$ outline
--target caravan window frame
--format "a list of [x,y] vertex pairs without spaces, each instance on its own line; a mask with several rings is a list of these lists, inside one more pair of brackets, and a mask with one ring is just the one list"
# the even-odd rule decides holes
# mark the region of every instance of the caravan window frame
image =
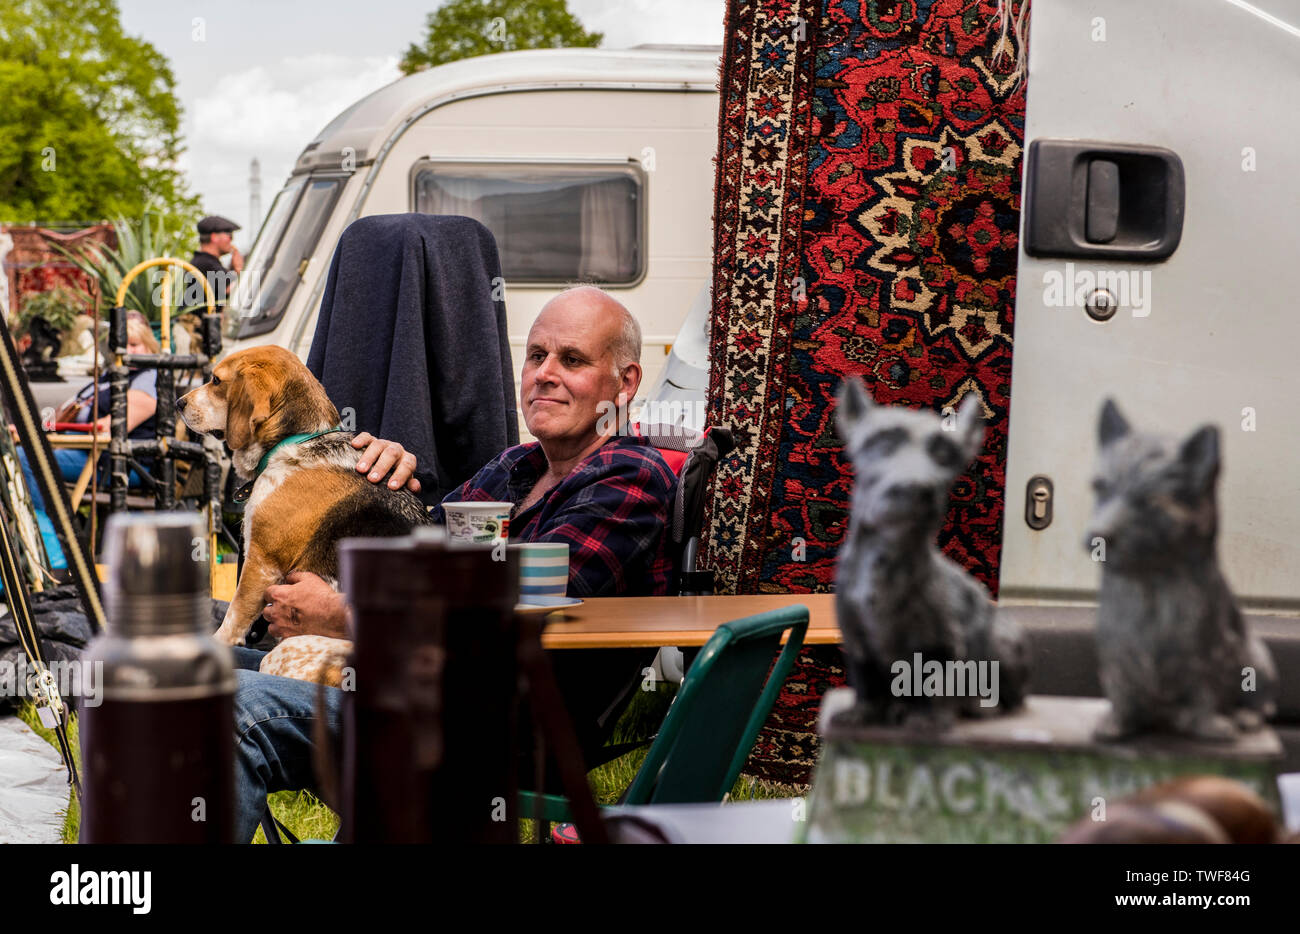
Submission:
[[[427,156],[417,160],[412,166],[408,178],[408,204],[411,212],[422,213],[417,208],[418,185],[422,173],[439,168],[460,167],[473,168],[544,167],[548,169],[572,169],[576,171],[589,171],[603,168],[611,170],[609,176],[628,175],[635,181],[637,200],[635,226],[636,247],[635,266],[632,276],[625,280],[597,282],[601,288],[609,290],[634,289],[644,281],[648,273],[648,197],[649,177],[639,160],[627,157],[556,157],[534,156],[525,157],[459,156]],[[508,286],[545,289],[563,287],[579,281],[577,277],[558,276],[546,279],[513,279],[503,270]]]
[[[242,297],[244,302],[261,301],[271,272],[276,269],[287,236],[295,231],[295,226],[300,220],[299,216],[314,184],[325,182],[332,183],[332,190],[318,215],[314,239],[309,256],[300,258],[297,277],[290,285],[278,304],[278,311],[273,315],[263,311],[255,316],[246,316],[242,303],[234,320],[235,340],[258,335],[275,329],[284,318],[295,295],[303,283],[301,263],[313,258],[319,252],[323,236],[334,216],[340,200],[352,174],[345,172],[315,172],[291,177],[277,194],[276,200],[297,182],[297,191],[293,196],[293,202],[283,226],[277,233],[275,243],[267,245],[271,252],[262,267],[256,293]],[[256,251],[262,238],[265,221],[249,254],[250,260],[261,260]]]

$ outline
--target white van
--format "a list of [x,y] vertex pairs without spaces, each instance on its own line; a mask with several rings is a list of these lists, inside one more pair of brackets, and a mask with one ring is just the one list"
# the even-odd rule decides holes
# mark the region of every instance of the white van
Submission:
[[692,300],[708,282],[711,267],[713,160],[717,144],[717,48],[642,48],[627,50],[562,49],[505,53],[457,62],[400,79],[355,103],[332,121],[307,145],[266,215],[227,315],[226,347],[236,350],[261,344],[278,344],[306,359],[335,245],[347,225],[361,216],[411,211],[472,216],[490,228],[500,249],[512,355],[518,364],[530,325],[544,302],[575,280],[596,282],[613,293],[636,315],[644,331],[643,388],[652,387]]
[[[1096,458],[1097,420],[1103,398],[1113,397],[1138,428],[1179,435],[1212,422],[1221,428],[1225,477],[1220,486],[1220,558],[1241,605],[1255,612],[1300,615],[1300,424],[1295,415],[1300,389],[1300,324],[1294,316],[1295,219],[1300,215],[1295,153],[1300,124],[1281,103],[1300,93],[1300,6],[1296,0],[1201,0],[1189,16],[1183,0],[1035,0],[1030,28],[1024,176],[999,600],[1004,603],[1094,602],[1099,570],[1083,541],[1094,501],[1090,481]],[[692,412],[705,397],[709,375],[706,295],[686,323],[652,395]],[[1110,213],[1106,235],[1093,237],[1093,224]],[[1100,290],[1106,292],[1104,305],[1090,305]]]
[[[1094,499],[1090,483],[1096,459],[1096,422],[1103,398],[1114,397],[1135,427],[1184,436],[1206,422],[1220,426],[1223,447],[1219,547],[1224,572],[1242,604],[1255,612],[1300,612],[1300,425],[1295,416],[1300,377],[1295,355],[1300,326],[1294,315],[1295,220],[1300,213],[1295,154],[1300,125],[1287,104],[1300,92],[1300,7],[1294,0],[1149,0],[1035,1],[1030,28],[1023,231],[1018,271],[1001,584],[1003,600],[1093,600],[1099,571],[1083,541]],[[1106,212],[1092,192],[1097,161],[1118,165],[1117,232],[1100,244],[1092,235],[1094,214]],[[1088,180],[1088,197],[1076,201],[1053,184],[1064,168]],[[1039,478],[1049,480],[1050,524],[1032,521]],[[1089,307],[1088,280],[1112,294],[1110,308]],[[1050,234],[1067,229],[1078,232],[1075,243],[1054,245]],[[1161,184],[1168,152],[1182,167]],[[1057,294],[1064,279],[1075,295]]]

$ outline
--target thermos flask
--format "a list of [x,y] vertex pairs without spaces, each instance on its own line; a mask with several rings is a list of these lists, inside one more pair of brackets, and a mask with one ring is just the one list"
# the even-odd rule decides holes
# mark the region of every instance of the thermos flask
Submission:
[[84,676],[100,678],[99,705],[81,707],[79,722],[84,781],[80,837],[82,843],[223,843],[232,841],[234,785],[233,665],[230,650],[212,639],[207,542],[201,518],[192,514],[165,513],[113,515],[106,528],[104,552],[110,575],[103,588],[108,630],[89,643],[83,655]]

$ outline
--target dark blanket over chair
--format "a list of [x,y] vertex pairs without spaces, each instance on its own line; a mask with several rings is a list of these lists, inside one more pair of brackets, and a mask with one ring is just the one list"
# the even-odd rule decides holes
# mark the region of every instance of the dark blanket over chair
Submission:
[[399,442],[416,456],[424,501],[435,503],[507,447],[518,443],[513,370],[508,342],[500,265],[494,238],[484,226],[466,217],[403,214],[371,216],[357,220],[342,233],[331,267],[307,364],[346,419],[348,408],[354,411],[356,429]]

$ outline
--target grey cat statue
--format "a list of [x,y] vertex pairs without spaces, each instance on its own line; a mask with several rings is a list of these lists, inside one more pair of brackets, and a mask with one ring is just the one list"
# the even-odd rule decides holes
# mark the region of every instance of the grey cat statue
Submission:
[[1097,739],[1111,740],[1142,733],[1174,733],[1211,741],[1232,741],[1243,731],[1257,730],[1275,710],[1276,673],[1267,645],[1249,631],[1218,565],[1216,551],[1217,519],[1216,488],[1220,465],[1219,433],[1215,426],[1204,426],[1183,440],[1133,431],[1113,401],[1105,400],[1099,420],[1100,453],[1094,487],[1097,502],[1084,544],[1101,564],[1097,631],[1100,681],[1112,709],[1096,731]]
[[[1023,633],[1012,621],[999,618],[985,588],[939,550],[934,541],[947,513],[950,486],[980,450],[984,433],[978,397],[970,393],[953,416],[874,404],[860,380],[848,378],[840,390],[836,421],[855,474],[848,532],[839,556],[836,580],[836,605],[850,683],[856,692],[856,706],[835,719],[842,723],[882,723],[941,729],[951,724],[957,715],[979,716],[1009,711],[1023,703],[1028,679],[1027,649]],[[914,670],[919,660],[925,677]]]

